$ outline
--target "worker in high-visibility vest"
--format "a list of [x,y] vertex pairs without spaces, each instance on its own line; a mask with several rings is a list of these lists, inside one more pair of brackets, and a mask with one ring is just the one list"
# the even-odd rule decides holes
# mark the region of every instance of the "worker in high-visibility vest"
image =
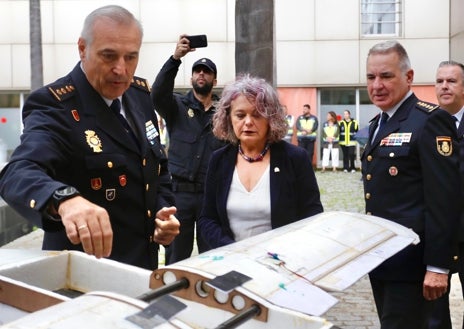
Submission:
[[323,147],[322,162],[322,171],[324,172],[326,168],[329,164],[329,160],[331,157],[333,172],[337,171],[337,169],[339,162],[339,151],[338,147],[340,130],[337,121],[337,116],[335,112],[329,111],[327,114],[327,121],[323,123],[322,130],[322,143]]
[[355,164],[356,148],[356,144],[355,135],[359,128],[357,120],[351,118],[350,110],[344,110],[344,118],[339,123],[340,129],[339,144],[343,154],[343,172],[356,172]]
[[288,110],[286,106],[284,104],[283,106],[284,112],[286,115],[286,119],[288,126],[287,133],[285,137],[284,135],[284,140],[290,143],[292,143],[292,140],[294,132],[294,125],[295,123],[294,116],[290,114],[288,114]]
[[303,107],[303,114],[298,117],[296,123],[298,146],[305,148],[308,152],[312,161],[314,152],[314,146],[317,135],[318,121],[317,117],[311,114],[311,108],[309,104],[305,104]]

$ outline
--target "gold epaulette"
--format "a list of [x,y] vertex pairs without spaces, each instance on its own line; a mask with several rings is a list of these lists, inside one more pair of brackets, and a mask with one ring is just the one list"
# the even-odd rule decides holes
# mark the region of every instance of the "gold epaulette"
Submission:
[[435,104],[422,101],[418,101],[416,105],[417,108],[425,112],[431,112],[439,108],[439,106]]
[[131,85],[138,88],[143,90],[149,93],[150,91],[151,93],[151,87],[149,83],[148,84],[148,80],[134,76],[132,80]]
[[74,94],[75,90],[75,89],[74,85],[70,84],[60,84],[58,85],[52,85],[48,87],[48,89],[53,96],[59,101],[62,101],[70,97]]

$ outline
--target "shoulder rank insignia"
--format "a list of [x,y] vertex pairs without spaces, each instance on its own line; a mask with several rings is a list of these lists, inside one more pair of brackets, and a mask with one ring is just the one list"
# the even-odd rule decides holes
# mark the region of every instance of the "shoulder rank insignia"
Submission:
[[143,90],[149,93],[150,91],[151,93],[151,88],[148,82],[148,80],[134,76],[132,80],[131,85],[138,88]]
[[437,136],[436,139],[437,150],[440,155],[445,156],[451,156],[453,152],[452,144],[452,140],[451,137],[447,136]]
[[431,112],[438,108],[439,108],[439,106],[435,104],[422,101],[418,101],[417,104],[416,104],[419,109],[425,112]]
[[59,101],[62,101],[70,97],[74,94],[75,90],[75,89],[74,85],[70,84],[62,84],[58,85],[51,85],[47,88],[53,96]]

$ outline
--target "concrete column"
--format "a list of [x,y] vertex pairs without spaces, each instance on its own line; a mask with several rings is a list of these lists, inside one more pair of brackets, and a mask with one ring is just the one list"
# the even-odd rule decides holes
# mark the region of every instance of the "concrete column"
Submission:
[[247,73],[264,78],[275,87],[276,83],[275,45],[274,20],[274,0],[236,0],[235,17],[235,33],[236,41],[235,54],[236,74]]

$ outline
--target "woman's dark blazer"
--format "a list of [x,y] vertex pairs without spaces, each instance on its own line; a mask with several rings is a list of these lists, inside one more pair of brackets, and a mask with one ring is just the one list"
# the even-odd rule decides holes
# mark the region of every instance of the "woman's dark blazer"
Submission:
[[[270,161],[271,221],[272,228],[276,228],[319,213],[324,210],[320,201],[320,194],[318,186],[307,150],[284,141],[271,144],[270,151]],[[238,147],[230,144],[214,152],[210,160],[205,185],[205,192],[202,210],[198,224],[201,234],[211,248],[215,248],[235,242],[234,235],[231,230],[226,209],[227,200],[237,159]],[[244,198],[243,203],[248,201]]]

